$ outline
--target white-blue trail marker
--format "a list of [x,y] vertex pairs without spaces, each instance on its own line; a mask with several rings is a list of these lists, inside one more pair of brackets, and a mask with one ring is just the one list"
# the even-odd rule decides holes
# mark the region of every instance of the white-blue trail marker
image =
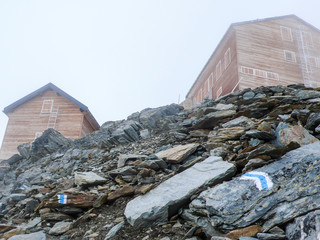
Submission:
[[58,203],[63,204],[67,204],[67,195],[63,194],[59,194],[58,197]]
[[271,179],[268,175],[269,174],[262,172],[253,171],[246,173],[240,177],[240,179],[245,180],[250,180],[254,181],[256,186],[260,191],[263,190],[268,190],[272,188],[273,187],[273,183]]

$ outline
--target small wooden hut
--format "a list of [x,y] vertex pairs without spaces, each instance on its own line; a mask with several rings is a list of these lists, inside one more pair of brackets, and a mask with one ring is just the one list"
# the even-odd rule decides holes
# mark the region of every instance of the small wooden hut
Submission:
[[9,119],[0,151],[0,161],[6,159],[7,159],[17,152],[17,146],[23,143],[30,142],[41,135],[43,131],[49,128],[55,129],[66,137],[73,139],[81,138],[87,134],[99,129],[100,126],[88,109],[89,108],[51,83],[48,84],[35,91],[4,108],[3,112],[7,115]]

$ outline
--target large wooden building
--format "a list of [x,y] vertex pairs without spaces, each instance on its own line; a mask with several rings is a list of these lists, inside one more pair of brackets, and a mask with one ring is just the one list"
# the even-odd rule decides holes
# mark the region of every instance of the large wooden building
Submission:
[[236,23],[232,24],[227,31],[202,70],[185,98],[194,105],[206,99],[215,99],[231,92],[247,88],[254,88],[260,86],[302,84],[306,86],[315,87],[320,87],[320,30],[294,15],[283,16],[259,20]]
[[100,126],[88,109],[88,107],[78,101],[51,83],[46,85],[4,108],[3,112],[9,117],[7,126],[0,152],[0,161],[6,159],[7,159],[17,152],[17,146],[23,143],[30,142],[41,135],[43,131],[49,128],[53,128],[68,138],[75,139],[85,136],[87,134],[99,129]]

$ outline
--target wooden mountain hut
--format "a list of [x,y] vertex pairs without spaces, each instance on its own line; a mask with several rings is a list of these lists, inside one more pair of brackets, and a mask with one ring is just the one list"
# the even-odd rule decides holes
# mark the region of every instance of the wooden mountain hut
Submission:
[[7,159],[17,152],[17,146],[23,143],[30,142],[41,135],[43,131],[49,128],[53,128],[65,136],[71,139],[81,138],[87,134],[99,129],[100,127],[98,123],[89,110],[89,108],[50,82],[48,84],[33,92],[4,108],[3,111],[9,118],[5,133],[0,152],[0,160]]
[[308,87],[320,87],[320,30],[294,15],[285,16],[235,23],[231,25],[214,51],[186,96],[186,103],[194,105],[201,102],[205,99],[215,99],[232,92],[247,88],[254,88],[260,86],[303,84]]

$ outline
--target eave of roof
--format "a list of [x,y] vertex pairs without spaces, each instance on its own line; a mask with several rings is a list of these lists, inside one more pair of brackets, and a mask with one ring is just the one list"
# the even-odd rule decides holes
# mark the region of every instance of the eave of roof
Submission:
[[46,91],[51,90],[55,91],[56,92],[60,95],[66,98],[70,101],[74,103],[76,105],[83,111],[88,112],[88,113],[94,121],[97,126],[100,127],[99,123],[98,123],[89,110],[87,106],[83,104],[68,94],[53,84],[52,83],[48,83],[48,84],[29,94],[13,103],[3,109],[3,112],[6,114],[21,105],[37,96]]
[[297,16],[293,14],[288,15],[281,16],[266,18],[262,19],[258,19],[249,21],[245,21],[234,23],[231,24],[228,29],[219,42],[217,46],[209,58],[199,74],[196,79],[192,86],[188,92],[186,96],[187,99],[188,97],[191,92],[191,91],[195,85],[198,81],[201,75],[218,49],[226,37],[233,27],[234,26],[246,24],[261,22],[266,21],[275,20],[279,19],[292,17],[297,19],[307,25],[311,27],[320,33],[320,30],[311,24],[305,21]]

